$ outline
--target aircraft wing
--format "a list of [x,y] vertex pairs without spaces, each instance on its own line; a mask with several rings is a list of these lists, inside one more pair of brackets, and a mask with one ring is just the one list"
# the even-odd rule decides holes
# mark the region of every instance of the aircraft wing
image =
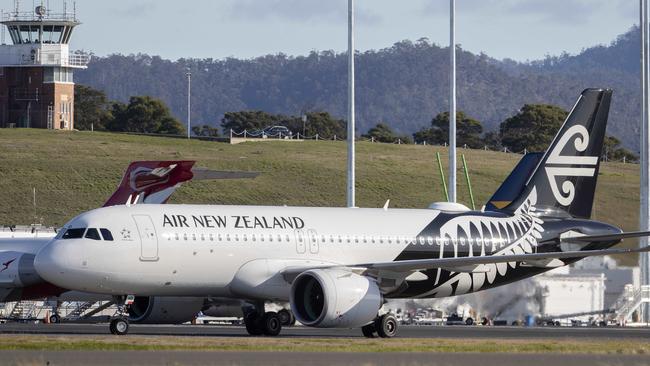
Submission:
[[378,263],[371,263],[350,265],[349,267],[357,267],[366,268],[370,270],[382,270],[394,272],[406,272],[430,269],[442,268],[452,270],[455,268],[465,268],[469,266],[475,266],[483,264],[491,264],[509,262],[536,262],[555,259],[584,258],[582,257],[649,252],[650,246],[633,249],[609,249],[557,252],[522,254],[481,256],[469,257],[443,258],[409,260]]

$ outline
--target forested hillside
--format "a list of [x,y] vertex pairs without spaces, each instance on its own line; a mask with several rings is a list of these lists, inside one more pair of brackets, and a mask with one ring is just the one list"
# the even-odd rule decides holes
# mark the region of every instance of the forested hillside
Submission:
[[[149,95],[166,101],[176,117],[184,120],[186,112],[186,71],[192,71],[193,108],[193,125],[209,124],[217,126],[226,111],[259,110],[296,116],[305,111],[327,111],[340,119],[346,115],[346,56],[329,50],[298,57],[290,57],[282,54],[262,56],[254,59],[183,59],[172,61],[149,55],[115,55],[94,59],[88,70],[77,72],[76,82],[106,91],[110,99],[126,101],[133,95]],[[581,90],[588,87],[610,87],[615,89],[609,133],[620,138],[626,146],[638,152],[639,79],[638,28],[634,28],[609,45],[590,48],[575,56],[563,55],[525,64],[508,60],[500,61],[483,54],[477,55],[461,50],[458,57],[458,107],[467,115],[482,122],[486,132],[496,129],[500,123],[527,103],[547,103],[570,109]],[[403,41],[385,49],[360,53],[357,59],[357,123],[359,136],[381,121],[399,133],[410,134],[430,124],[433,117],[448,109],[448,50],[422,39],[414,42]]]

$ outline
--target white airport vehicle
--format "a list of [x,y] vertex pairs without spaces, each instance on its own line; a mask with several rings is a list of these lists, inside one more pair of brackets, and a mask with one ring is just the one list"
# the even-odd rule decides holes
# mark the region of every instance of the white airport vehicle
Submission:
[[[201,297],[212,296],[247,300],[256,303],[256,310],[245,315],[245,324],[250,335],[277,335],[282,331],[278,313],[264,311],[263,301],[288,301],[297,320],[305,326],[351,328],[360,327],[365,336],[393,337],[397,333],[398,322],[395,316],[381,311],[385,299],[446,297],[478,291],[530,277],[588,256],[649,251],[648,247],[639,249],[609,249],[624,238],[646,236],[647,232],[624,233],[616,227],[590,219],[612,90],[588,89],[583,92],[552,143],[533,171],[520,185],[510,186],[511,202],[499,202],[496,209],[472,211],[461,205],[448,203],[432,205],[429,209],[345,208],[148,204],[111,206],[86,212],[69,221],[56,237],[37,254],[34,264],[39,275],[56,286],[83,291],[114,295],[128,300],[135,296]],[[127,334],[129,321],[121,316],[123,305],[109,328],[115,334]]]

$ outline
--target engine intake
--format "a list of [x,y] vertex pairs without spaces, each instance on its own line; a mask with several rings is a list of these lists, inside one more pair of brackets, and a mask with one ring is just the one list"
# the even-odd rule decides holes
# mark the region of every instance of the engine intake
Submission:
[[291,308],[297,320],[306,326],[347,328],[358,327],[368,324],[376,317],[382,303],[382,297],[377,283],[371,279],[343,269],[317,269],[306,271],[297,276],[293,283],[290,298]]

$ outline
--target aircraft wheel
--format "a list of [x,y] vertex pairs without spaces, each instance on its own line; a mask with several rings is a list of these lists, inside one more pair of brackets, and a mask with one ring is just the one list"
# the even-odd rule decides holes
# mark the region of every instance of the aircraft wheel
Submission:
[[58,314],[54,314],[49,317],[49,322],[53,324],[60,323],[61,320],[59,315]]
[[125,335],[127,334],[129,329],[129,325],[128,321],[124,318],[115,318],[110,321],[109,328],[112,334],[117,335]]
[[367,338],[375,338],[376,336],[376,332],[374,322],[373,324],[369,324],[361,328],[362,334]]
[[375,322],[375,328],[379,336],[383,338],[391,338],[396,336],[398,327],[398,322],[396,318],[393,314],[388,313],[381,316]]
[[260,326],[260,321],[259,316],[256,311],[252,311],[244,316],[244,321],[246,329],[249,335],[256,336],[263,334],[262,330]]
[[470,317],[469,317],[465,320],[465,324],[469,326],[474,325],[474,319]]
[[280,316],[274,312],[266,312],[262,318],[262,331],[265,335],[270,336],[276,336],[280,334],[282,328],[282,324]]
[[277,313],[280,318],[282,326],[290,326],[294,324],[295,324],[295,318],[291,312],[290,311],[286,309],[282,309]]

